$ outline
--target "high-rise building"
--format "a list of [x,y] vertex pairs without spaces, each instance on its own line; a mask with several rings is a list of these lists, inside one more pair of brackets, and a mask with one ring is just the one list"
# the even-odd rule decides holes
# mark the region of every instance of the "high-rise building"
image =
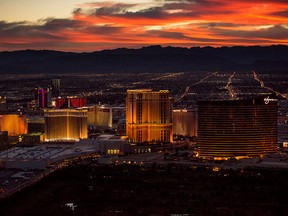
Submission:
[[28,125],[26,116],[22,115],[14,114],[7,114],[5,115],[0,115],[0,131],[8,131],[8,136],[17,136],[21,134],[26,134],[27,132]]
[[277,115],[278,103],[275,95],[268,95],[264,96],[260,96],[256,98],[224,101],[198,101],[198,148],[200,157],[209,158],[218,158],[241,157],[245,156],[250,157],[257,157],[277,151]]
[[[88,124],[91,125],[101,126],[108,127],[116,129],[117,128],[119,123],[124,121],[125,125],[126,113],[126,107],[113,107],[109,105],[97,105],[89,106],[87,107],[88,113],[87,112],[88,120]],[[123,133],[124,136],[126,131],[126,129]]]
[[153,91],[149,89],[144,89],[140,90],[127,90],[126,109],[126,134],[131,141],[136,143],[147,142],[172,142],[172,100],[169,96],[169,91],[167,90]]
[[112,107],[108,105],[104,105],[100,106],[96,106],[96,125],[99,125],[108,127],[112,128]]
[[46,88],[46,89],[40,87],[36,89],[36,97],[37,107],[42,108],[46,108],[50,106],[51,104],[52,96],[51,87]]
[[174,110],[173,111],[173,133],[179,135],[194,137],[198,136],[197,135],[197,110],[193,109],[176,109]]
[[60,90],[60,79],[52,79],[51,85],[52,87],[52,95],[53,97],[57,97],[60,96],[61,91]]
[[44,109],[45,129],[45,141],[76,141],[80,139],[88,138],[87,125],[87,110],[81,109]]
[[112,107],[109,105],[96,105],[87,107],[88,113],[87,112],[88,118],[88,124],[91,124],[101,126],[108,127],[112,128]]

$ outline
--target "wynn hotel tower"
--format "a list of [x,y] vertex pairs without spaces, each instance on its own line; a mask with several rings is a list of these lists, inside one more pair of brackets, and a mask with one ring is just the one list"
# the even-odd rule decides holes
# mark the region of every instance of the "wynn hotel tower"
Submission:
[[266,95],[248,99],[219,101],[198,101],[198,148],[200,157],[209,158],[249,157],[257,157],[277,151],[277,115],[278,103],[275,95]]

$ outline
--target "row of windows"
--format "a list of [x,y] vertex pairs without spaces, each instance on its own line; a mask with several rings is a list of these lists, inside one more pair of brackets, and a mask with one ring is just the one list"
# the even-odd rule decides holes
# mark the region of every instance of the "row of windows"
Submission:
[[147,148],[143,149],[134,149],[134,153],[139,153],[137,154],[144,153],[151,153],[151,148],[145,149]]
[[107,152],[109,154],[119,154],[120,152],[120,150],[118,149],[108,149]]

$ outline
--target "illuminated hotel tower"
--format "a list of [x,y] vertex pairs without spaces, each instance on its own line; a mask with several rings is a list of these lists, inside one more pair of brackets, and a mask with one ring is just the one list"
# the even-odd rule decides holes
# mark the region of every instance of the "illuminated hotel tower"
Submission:
[[172,142],[172,100],[169,96],[169,90],[160,90],[159,92],[153,91],[149,89],[145,89],[141,90],[127,90],[126,109],[126,134],[131,141],[138,143],[146,141],[149,142],[157,141],[164,142]]
[[198,101],[198,148],[200,157],[209,158],[218,158],[241,157],[245,156],[252,157],[257,157],[277,151],[277,117],[278,103],[275,95],[268,95],[250,99],[224,101]]
[[71,141],[78,141],[76,140],[87,138],[88,134],[87,129],[87,110],[77,109],[46,109],[44,113],[45,125],[45,141],[64,141],[62,140]]

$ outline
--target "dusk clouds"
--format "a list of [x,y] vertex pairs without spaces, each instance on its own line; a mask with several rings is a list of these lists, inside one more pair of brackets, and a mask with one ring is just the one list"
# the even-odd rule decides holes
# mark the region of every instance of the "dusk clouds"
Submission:
[[72,8],[70,17],[63,18],[53,17],[41,17],[36,21],[25,21],[9,22],[4,20],[0,21],[0,50],[32,49],[53,49],[71,51],[87,51],[125,47],[138,47],[155,44],[181,46],[219,46],[288,44],[288,3],[283,0],[256,0],[252,1],[244,0],[227,1],[223,0],[157,0],[127,1],[99,1],[77,4]]

